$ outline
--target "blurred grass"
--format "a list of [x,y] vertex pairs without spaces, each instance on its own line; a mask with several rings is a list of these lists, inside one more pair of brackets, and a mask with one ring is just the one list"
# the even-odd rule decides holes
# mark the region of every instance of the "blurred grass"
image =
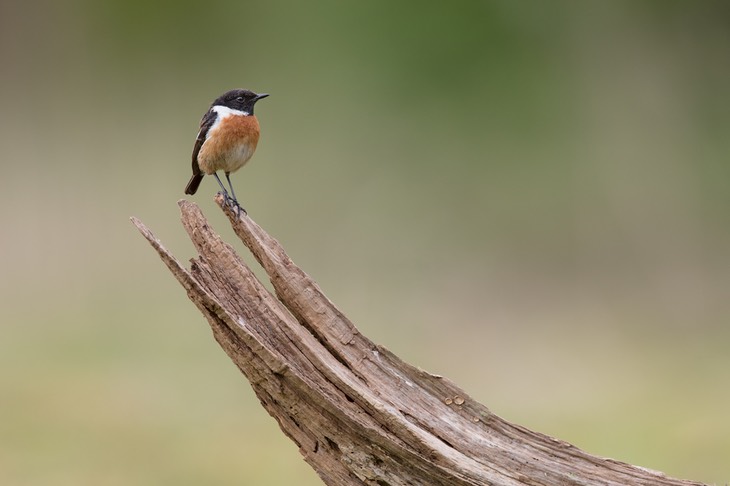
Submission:
[[[216,94],[236,86],[272,93],[256,110],[264,131],[255,159],[233,179],[251,215],[276,237],[367,335],[423,368],[449,376],[500,416],[572,442],[588,451],[713,484],[729,481],[730,429],[725,405],[729,400],[730,234],[730,139],[728,6],[723,2],[458,2],[454,3],[226,2],[75,2],[0,3],[0,138],[2,171],[0,253],[0,484],[318,484],[318,479],[263,411],[242,378],[212,340],[206,324],[128,221],[138,215],[182,260],[194,253],[179,224],[176,205],[188,176],[190,150],[200,117]],[[234,239],[211,201],[216,185],[207,179],[196,198],[223,236]]]

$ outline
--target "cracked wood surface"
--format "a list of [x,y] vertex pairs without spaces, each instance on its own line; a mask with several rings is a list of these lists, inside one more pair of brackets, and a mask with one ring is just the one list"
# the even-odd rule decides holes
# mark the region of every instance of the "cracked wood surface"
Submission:
[[218,196],[216,200],[230,219],[235,232],[268,274],[276,294],[272,294],[257,278],[231,246],[215,233],[196,204],[184,200],[179,202],[184,226],[198,253],[189,269],[179,263],[139,219],[131,220],[156,251],[207,320],[218,343],[248,379],[260,402],[288,437],[297,444],[302,455],[327,485],[536,485],[552,486],[573,485],[666,485],[685,486],[702,484],[670,478],[662,473],[589,454],[565,442],[510,423],[498,417],[449,380],[413,367],[360,333],[353,323],[335,307],[313,280],[291,261],[279,243],[244,213],[238,217]]

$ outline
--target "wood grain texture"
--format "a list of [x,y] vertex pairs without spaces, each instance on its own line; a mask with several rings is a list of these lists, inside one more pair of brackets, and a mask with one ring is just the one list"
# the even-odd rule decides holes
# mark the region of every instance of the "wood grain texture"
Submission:
[[237,216],[219,197],[215,200],[226,212],[237,235],[268,274],[276,294],[269,292],[234,250],[214,232],[196,204],[181,200],[182,222],[199,255],[189,269],[180,264],[138,219],[131,219],[183,287],[210,324],[216,340],[249,381],[261,404],[277,422],[283,432],[296,443],[303,457],[327,485],[493,485],[498,486],[627,485],[701,485],[696,482],[673,479],[655,471],[591,455],[567,443],[505,421],[488,410],[451,381],[409,365],[383,347],[372,343],[324,294],[317,284],[288,258],[281,245],[245,214]]

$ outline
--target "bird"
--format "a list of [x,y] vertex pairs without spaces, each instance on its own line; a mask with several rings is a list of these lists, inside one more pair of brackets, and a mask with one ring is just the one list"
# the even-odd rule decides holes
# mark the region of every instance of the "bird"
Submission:
[[[222,189],[225,201],[239,210],[243,209],[237,200],[229,175],[244,166],[254,154],[259,140],[260,132],[259,124],[254,112],[254,106],[257,101],[269,96],[267,93],[258,94],[246,89],[233,89],[216,98],[202,118],[192,154],[192,176],[185,188],[185,194],[192,195],[196,193],[204,175],[213,175]],[[217,173],[223,170],[231,192],[230,196]]]

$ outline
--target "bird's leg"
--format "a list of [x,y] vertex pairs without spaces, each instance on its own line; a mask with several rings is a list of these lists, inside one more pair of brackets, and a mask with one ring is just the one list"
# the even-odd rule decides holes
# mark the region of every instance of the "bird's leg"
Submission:
[[237,203],[237,199],[235,195],[235,192],[232,186],[230,178],[230,172],[225,172],[225,176],[228,182],[228,184],[230,188],[232,197],[234,202]]
[[246,214],[246,211],[240,204],[237,200],[232,184],[230,178],[230,172],[225,172],[225,175],[229,185],[231,192],[233,200],[234,205],[235,204],[237,212],[237,216],[240,217],[240,211],[242,211]]
[[224,197],[224,200],[226,204],[230,204],[230,198],[228,192],[216,172],[213,173],[213,174],[219,185],[222,190],[222,193]]

